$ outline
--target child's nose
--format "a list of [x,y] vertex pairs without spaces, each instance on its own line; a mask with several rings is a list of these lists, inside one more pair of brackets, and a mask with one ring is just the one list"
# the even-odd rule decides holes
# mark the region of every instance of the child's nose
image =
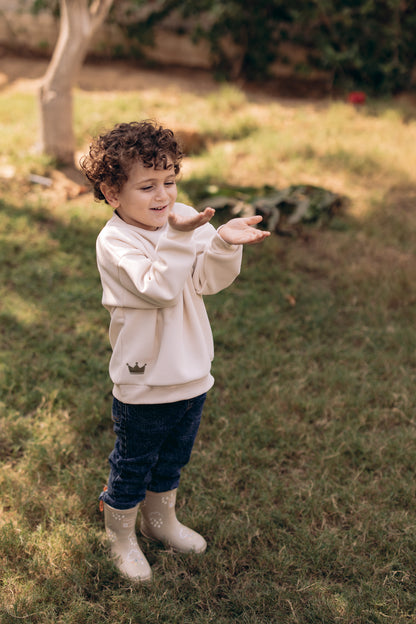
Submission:
[[159,200],[160,199],[164,199],[168,197],[167,189],[166,189],[164,185],[159,185],[157,188],[156,198]]

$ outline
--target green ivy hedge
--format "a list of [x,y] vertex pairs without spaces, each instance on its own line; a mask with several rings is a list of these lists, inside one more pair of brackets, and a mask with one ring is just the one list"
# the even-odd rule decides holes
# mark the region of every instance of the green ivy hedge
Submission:
[[[179,15],[186,31],[196,40],[203,38],[210,42],[213,65],[217,74],[225,78],[243,77],[249,80],[263,80],[269,76],[271,64],[276,60],[286,62],[283,43],[290,42],[300,46],[306,51],[305,60],[294,69],[303,76],[316,69],[326,70],[333,84],[347,88],[363,88],[369,93],[391,93],[411,88],[416,56],[416,0],[298,0],[291,2],[284,0],[119,0],[114,3],[110,17],[123,29],[132,44],[131,49],[140,55],[142,45],[152,43],[153,28],[162,21]],[[58,0],[34,0],[34,6],[56,10]],[[227,44],[230,38],[240,51],[237,57]]]

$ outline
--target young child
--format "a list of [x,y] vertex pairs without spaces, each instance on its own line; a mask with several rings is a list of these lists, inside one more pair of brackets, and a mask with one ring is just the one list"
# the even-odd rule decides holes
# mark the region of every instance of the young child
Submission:
[[151,579],[151,569],[137,542],[135,527],[139,505],[141,512],[141,532],[145,537],[159,541],[179,552],[205,552],[205,538],[178,522],[175,512],[176,493],[182,468],[189,460],[199,425],[206,394],[213,384],[210,368],[213,357],[213,339],[202,296],[213,294],[230,285],[240,272],[242,244],[258,243],[270,234],[251,227],[261,221],[261,217],[235,218],[216,230],[209,222],[215,211],[209,207],[200,213],[177,201],[176,178],[180,170],[182,152],[172,131],[149,121],[119,124],[93,141],[88,155],[82,159],[81,166],[93,186],[95,198],[110,205],[115,211],[97,238],[97,262],[103,289],[102,303],[111,315],[109,334],[112,351],[109,369],[113,385],[112,416],[116,438],[114,449],[109,457],[110,469],[108,484],[100,496],[103,505],[106,531],[115,563],[122,574],[138,582]]

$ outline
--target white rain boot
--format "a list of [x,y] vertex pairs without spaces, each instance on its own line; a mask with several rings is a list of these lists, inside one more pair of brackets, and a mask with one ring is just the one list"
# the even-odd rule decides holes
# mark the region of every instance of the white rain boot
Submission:
[[141,524],[140,529],[142,534],[147,538],[161,542],[179,552],[184,553],[191,553],[189,552],[201,553],[205,551],[207,545],[205,539],[193,530],[186,527],[179,522],[176,517],[175,506],[177,489],[166,492],[158,493],[147,490],[145,500],[140,503],[141,515]]
[[104,503],[104,511],[105,527],[115,565],[124,576],[136,581],[150,581],[152,574],[150,566],[138,544],[135,530],[135,526],[139,505],[127,510],[118,510]]

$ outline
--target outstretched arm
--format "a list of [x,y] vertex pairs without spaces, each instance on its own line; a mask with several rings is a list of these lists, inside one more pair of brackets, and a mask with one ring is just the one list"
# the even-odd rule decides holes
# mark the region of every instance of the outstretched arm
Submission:
[[223,240],[230,244],[255,244],[260,242],[270,235],[270,231],[259,230],[252,227],[262,221],[262,216],[253,216],[246,218],[238,218],[232,219],[218,229],[218,234]]

